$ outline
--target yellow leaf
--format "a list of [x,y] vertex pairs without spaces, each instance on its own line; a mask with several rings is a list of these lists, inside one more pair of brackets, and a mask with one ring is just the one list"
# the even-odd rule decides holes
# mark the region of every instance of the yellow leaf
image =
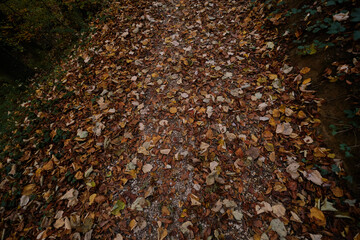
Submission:
[[261,240],[261,235],[259,234],[255,234],[253,237],[254,240]]
[[95,187],[96,185],[97,184],[93,181],[91,182],[86,183],[87,186],[91,187]]
[[311,78],[308,78],[304,80],[302,84],[302,85],[306,85],[311,82]]
[[276,122],[275,122],[274,118],[270,118],[269,120],[269,124],[272,126],[276,126]]
[[158,240],[162,240],[165,239],[165,238],[167,235],[168,234],[167,229],[160,227],[158,230]]
[[278,109],[274,109],[273,112],[273,117],[277,118],[280,117],[280,111]]
[[28,196],[32,194],[35,190],[36,184],[30,184],[28,185],[23,188],[22,195],[24,195]]
[[36,170],[35,175],[36,177],[40,177],[41,175],[42,169],[40,168]]
[[301,110],[300,110],[297,115],[299,119],[303,119],[306,118],[306,114]]
[[83,173],[80,171],[78,171],[75,175],[75,179],[79,180],[82,179],[83,179]]
[[170,109],[170,113],[174,114],[175,113],[177,112],[177,108],[175,107],[171,107]]
[[360,233],[358,233],[354,238],[354,240],[360,240]]
[[327,156],[326,152],[329,151],[325,148],[316,147],[314,150],[314,154],[312,154],[316,157],[325,157]]
[[278,78],[279,77],[275,74],[269,74],[269,76],[267,76],[271,79],[269,80],[274,80]]
[[205,113],[206,111],[206,109],[202,107],[203,108],[200,108],[198,112],[201,113]]
[[92,205],[97,195],[98,194],[92,194],[89,198],[89,205]]
[[279,192],[283,192],[287,191],[287,189],[285,185],[279,182],[276,182],[273,188],[273,190]]
[[310,218],[314,220],[317,225],[325,227],[326,225],[326,219],[324,213],[322,211],[315,207],[314,207],[310,209]]
[[266,150],[270,152],[274,152],[274,145],[271,143],[265,143],[265,146],[264,146]]
[[137,224],[136,220],[134,219],[133,218],[130,222],[129,226],[131,230],[133,230]]
[[334,83],[332,82],[337,82],[338,78],[337,76],[335,77],[330,76],[329,77],[328,76],[329,82]]

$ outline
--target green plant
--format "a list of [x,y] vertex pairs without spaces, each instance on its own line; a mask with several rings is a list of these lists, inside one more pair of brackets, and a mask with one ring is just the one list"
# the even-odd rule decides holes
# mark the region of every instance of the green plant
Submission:
[[328,2],[327,0],[326,6],[333,6],[337,4],[341,4],[350,0],[329,0]]
[[352,18],[351,21],[354,22],[360,22],[360,8],[357,8],[353,10],[351,14]]
[[339,22],[332,22],[329,27],[327,33],[330,34],[336,34],[342,32],[343,32],[347,29],[346,28],[342,26]]
[[338,146],[340,146],[340,150],[344,151],[345,153],[345,157],[351,157],[353,156],[350,151],[351,151],[351,146],[350,148],[347,144],[343,143]]

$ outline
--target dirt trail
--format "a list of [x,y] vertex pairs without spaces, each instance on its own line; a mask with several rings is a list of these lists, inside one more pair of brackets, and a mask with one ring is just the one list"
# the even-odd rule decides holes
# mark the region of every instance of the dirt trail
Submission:
[[[23,190],[19,209],[4,208],[2,225],[6,230],[11,224],[18,232],[4,231],[9,236],[63,237],[94,239],[306,239],[340,239],[342,232],[350,239],[356,234],[355,220],[358,213],[357,204],[338,179],[344,174],[340,162],[334,160],[331,151],[323,146],[316,132],[319,122],[317,118],[316,99],[301,78],[306,69],[294,69],[284,61],[284,49],[274,44],[273,33],[262,30],[259,15],[262,10],[242,1],[182,1],[131,2],[124,5],[116,3],[111,7],[110,20],[98,26],[87,47],[79,49],[77,55],[62,66],[67,75],[60,80],[66,90],[74,93],[67,101],[65,92],[50,85],[50,91],[38,91],[36,98],[42,101],[61,97],[62,101],[56,106],[62,110],[60,121],[57,115],[45,111],[36,113],[44,120],[41,128],[50,127],[52,144],[44,145],[42,149],[35,148],[35,138],[30,138],[23,148],[26,154],[21,160],[28,162],[27,175],[22,181]],[[55,142],[57,129],[71,133],[73,137]],[[38,217],[42,219],[38,228],[31,228]],[[342,217],[335,218],[334,208]],[[30,198],[35,193],[41,198]],[[79,55],[83,60],[82,66],[79,62]],[[6,177],[6,183],[14,179]],[[0,189],[7,190],[3,183]]]

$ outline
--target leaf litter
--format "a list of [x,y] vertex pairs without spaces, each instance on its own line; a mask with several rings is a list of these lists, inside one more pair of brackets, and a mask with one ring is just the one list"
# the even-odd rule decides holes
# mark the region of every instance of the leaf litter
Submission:
[[[320,123],[316,109],[317,101],[313,91],[304,89],[312,82],[306,78],[300,86],[294,79],[300,79],[311,69],[298,69],[284,59],[286,48],[275,41],[276,33],[262,28],[263,20],[260,13],[265,5],[255,4],[251,9],[246,1],[141,1],[113,2],[107,12],[112,17],[103,23],[94,22],[95,31],[84,45],[75,50],[76,54],[60,66],[65,75],[51,83],[40,85],[32,100],[42,103],[59,99],[55,104],[62,114],[25,104],[30,109],[34,109],[37,123],[30,128],[28,137],[19,146],[10,141],[5,151],[6,161],[2,163],[1,201],[1,225],[8,239],[32,238],[103,239],[248,239],[327,239],[354,238],[359,230],[354,221],[359,218],[359,206],[340,178],[345,175],[340,163],[339,171],[333,172],[335,161],[330,149],[325,147],[315,132]],[[18,158],[8,154],[10,148],[20,149],[22,155]],[[78,56],[85,56],[86,64],[81,68]],[[22,126],[29,126],[35,122],[26,118]],[[340,22],[346,15],[335,15],[335,19]]]

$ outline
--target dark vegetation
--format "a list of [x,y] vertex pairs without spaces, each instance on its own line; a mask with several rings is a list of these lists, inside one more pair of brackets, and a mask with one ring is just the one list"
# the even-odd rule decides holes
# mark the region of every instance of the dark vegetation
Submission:
[[28,80],[35,74],[46,76],[56,65],[60,60],[68,54],[72,44],[82,35],[90,31],[89,21],[99,10],[103,9],[107,1],[96,0],[0,0],[0,56],[1,54],[0,66],[0,133],[4,133],[7,130],[12,129],[13,121],[9,121],[8,111],[14,111],[23,98],[26,94]]
[[301,81],[310,80],[311,88],[316,91],[317,103],[321,110],[320,121],[323,122],[321,132],[327,145],[336,152],[336,157],[345,161],[346,170],[352,176],[346,178],[355,192],[359,192],[360,179],[358,173],[360,169],[359,157],[360,153],[360,73],[360,60],[359,56],[360,46],[360,2],[348,0],[311,1],[307,0],[297,1],[292,0],[284,1],[276,1],[268,0],[263,3],[266,7],[267,21],[263,28],[275,28],[283,36],[275,41],[287,44],[289,57],[293,63],[297,64],[298,68],[308,67],[312,70]]

